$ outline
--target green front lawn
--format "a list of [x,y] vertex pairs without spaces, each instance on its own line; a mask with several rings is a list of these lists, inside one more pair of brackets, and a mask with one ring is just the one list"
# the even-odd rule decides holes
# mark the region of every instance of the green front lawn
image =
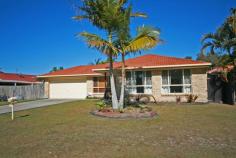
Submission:
[[95,117],[89,114],[90,110],[95,108],[94,103],[97,101],[89,100],[61,104],[56,106],[41,108],[18,112],[16,112],[16,120],[10,121],[10,114],[6,114],[0,115],[0,158],[26,158],[30,157],[47,158],[52,158],[56,157],[65,158],[108,158],[154,158],[158,157],[181,158],[189,158],[210,157],[214,158],[225,157],[235,157],[236,153],[236,107],[225,105],[174,105],[152,106],[159,113],[159,117],[154,119],[139,119],[119,120]]
[[7,101],[0,101],[0,106],[5,105],[9,104],[8,103]]

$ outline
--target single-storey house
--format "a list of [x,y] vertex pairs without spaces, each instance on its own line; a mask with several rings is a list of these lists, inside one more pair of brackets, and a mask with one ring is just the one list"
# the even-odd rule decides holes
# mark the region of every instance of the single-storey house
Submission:
[[17,97],[17,99],[22,99],[22,100],[26,99],[27,100],[43,98],[44,92],[44,87],[43,83],[38,81],[36,75],[20,74],[16,73],[12,73],[0,72],[0,101],[7,101],[8,98],[13,97]]
[[[192,60],[165,56],[150,54],[133,58],[127,59],[125,63],[126,67],[126,91],[130,94],[149,94],[154,96],[157,101],[175,101],[177,96],[185,96],[191,94],[198,95],[198,102],[208,102],[207,89],[207,70],[211,64],[207,62],[196,61]],[[108,74],[108,64],[100,64],[98,65],[88,65],[78,66],[38,76],[39,79],[45,81],[45,89],[49,98],[70,98],[83,99],[88,96],[103,97],[107,84]],[[116,76],[116,84],[119,92],[121,66],[120,62],[114,62],[114,68]]]
[[28,85],[40,83],[37,81],[37,77],[34,75],[21,74],[13,73],[7,73],[0,71],[0,85],[9,86],[15,85],[13,86],[22,85]]

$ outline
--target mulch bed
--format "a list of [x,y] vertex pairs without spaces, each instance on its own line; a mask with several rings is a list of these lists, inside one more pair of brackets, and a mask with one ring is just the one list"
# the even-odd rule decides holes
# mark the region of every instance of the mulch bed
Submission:
[[157,116],[159,115],[157,113],[153,111],[140,113],[141,112],[126,112],[122,113],[113,111],[108,112],[104,112],[97,110],[93,111],[90,113],[96,116],[111,118],[121,119],[130,118],[153,118]]

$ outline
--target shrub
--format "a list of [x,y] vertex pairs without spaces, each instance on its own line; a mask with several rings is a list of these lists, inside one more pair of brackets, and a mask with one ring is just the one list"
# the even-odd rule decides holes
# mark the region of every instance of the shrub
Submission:
[[181,97],[180,96],[176,96],[176,103],[179,104],[181,103]]
[[104,101],[100,101],[96,103],[96,105],[99,111],[100,111],[106,108],[106,103]]
[[140,113],[148,112],[152,111],[152,108],[144,105],[140,105],[139,107],[140,109]]
[[124,109],[120,108],[119,111],[120,113],[124,113],[126,111]]
[[150,98],[147,96],[141,96],[139,100],[140,103],[146,104],[150,102]]
[[195,102],[198,97],[199,96],[191,94],[187,96],[186,95],[187,103],[195,103]]

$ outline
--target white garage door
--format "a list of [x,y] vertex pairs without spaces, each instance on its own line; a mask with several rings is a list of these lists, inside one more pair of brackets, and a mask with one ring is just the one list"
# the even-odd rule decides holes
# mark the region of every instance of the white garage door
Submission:
[[83,83],[50,83],[50,90],[49,88],[50,98],[53,99],[85,99],[87,95],[87,84],[82,82]]

